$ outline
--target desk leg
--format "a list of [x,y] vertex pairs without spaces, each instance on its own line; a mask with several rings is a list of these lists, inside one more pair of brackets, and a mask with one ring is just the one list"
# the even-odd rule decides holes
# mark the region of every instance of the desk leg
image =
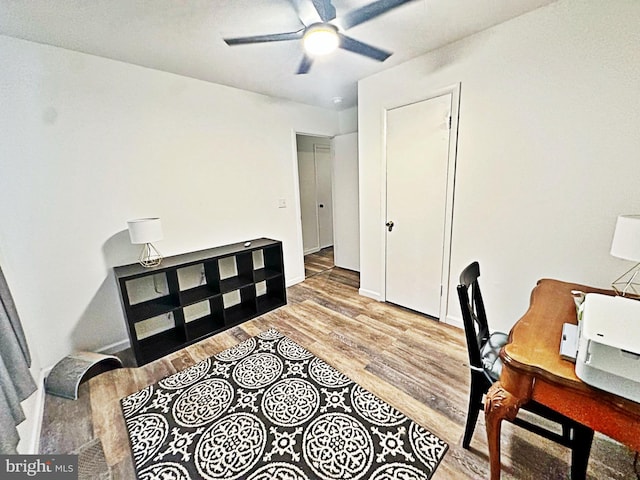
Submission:
[[500,441],[501,423],[503,419],[512,420],[516,418],[520,405],[518,399],[503,388],[499,381],[491,386],[486,395],[485,400],[485,418],[488,441],[490,465],[490,480],[499,480],[501,467],[500,454]]

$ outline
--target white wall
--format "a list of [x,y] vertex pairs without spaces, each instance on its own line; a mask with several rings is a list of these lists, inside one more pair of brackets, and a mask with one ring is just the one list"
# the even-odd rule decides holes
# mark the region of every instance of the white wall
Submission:
[[[165,238],[156,245],[165,256],[263,236],[283,240],[288,285],[304,278],[299,213],[296,209],[295,131],[312,131],[331,136],[338,131],[338,112],[306,106],[88,55],[0,36],[0,151],[0,249],[5,272],[30,339],[29,343],[43,367],[52,365],[72,351],[99,349],[127,338],[111,266],[136,262],[139,248],[130,244],[125,221],[149,215],[161,217]],[[279,198],[286,199],[288,208],[278,209]]]
[[342,134],[355,133],[358,129],[358,111],[357,107],[352,107],[352,108],[343,110],[338,113],[339,129],[339,133]]
[[336,266],[356,271],[360,270],[359,225],[358,182],[358,133],[341,134],[333,138],[334,152],[333,160],[334,194],[334,262]]
[[640,212],[640,136],[637,131],[640,124],[640,2],[633,0],[590,2],[582,0],[562,0],[359,82],[358,114],[360,149],[361,290],[374,297],[384,292],[384,257],[383,230],[384,199],[382,195],[384,143],[383,109],[428,97],[430,92],[461,81],[461,101],[453,227],[449,305],[449,322],[461,321],[455,290],[458,272],[474,259],[481,262],[483,292],[492,327],[507,331],[527,309],[531,289],[539,278],[548,277],[603,287],[632,265],[609,255],[610,242],[617,214]]

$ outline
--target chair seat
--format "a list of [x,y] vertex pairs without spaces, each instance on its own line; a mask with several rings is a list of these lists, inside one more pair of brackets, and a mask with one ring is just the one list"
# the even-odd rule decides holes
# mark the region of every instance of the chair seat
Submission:
[[492,382],[499,380],[503,364],[499,354],[501,349],[508,341],[508,335],[501,332],[494,332],[482,346],[480,351],[483,367],[485,372]]

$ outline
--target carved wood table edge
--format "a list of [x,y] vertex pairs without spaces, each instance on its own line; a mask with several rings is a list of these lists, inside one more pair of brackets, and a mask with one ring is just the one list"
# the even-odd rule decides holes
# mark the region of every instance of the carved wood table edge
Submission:
[[571,290],[580,290],[586,293],[616,294],[612,291],[549,279],[541,279],[532,291],[529,309],[513,327],[509,335],[509,341],[499,353],[504,363],[500,379],[487,392],[485,404],[485,415],[489,449],[491,480],[500,479],[500,430],[502,419],[513,420],[521,406],[531,400],[547,406],[638,451],[640,450],[640,404],[590,386],[581,381],[575,374],[575,364],[560,357],[559,348],[563,323],[577,323],[576,312]]

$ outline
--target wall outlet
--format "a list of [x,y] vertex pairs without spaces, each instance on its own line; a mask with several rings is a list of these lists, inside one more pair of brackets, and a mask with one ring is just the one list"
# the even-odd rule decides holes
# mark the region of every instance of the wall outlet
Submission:
[[287,207],[286,200],[285,198],[279,198],[278,201],[278,208],[285,208]]

